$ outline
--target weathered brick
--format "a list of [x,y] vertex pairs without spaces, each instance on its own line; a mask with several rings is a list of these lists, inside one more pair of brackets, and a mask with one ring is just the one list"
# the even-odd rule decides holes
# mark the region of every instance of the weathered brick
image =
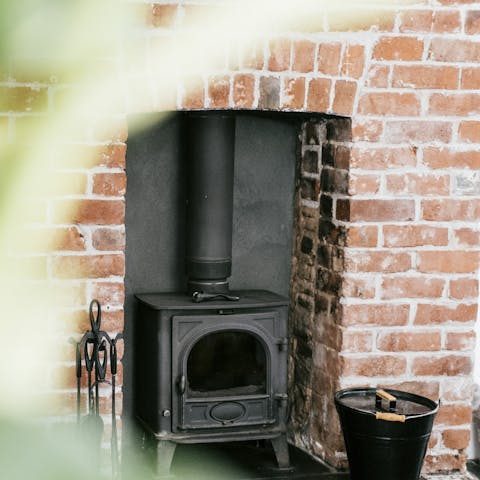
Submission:
[[98,228],[93,231],[92,236],[92,243],[93,247],[97,250],[108,251],[125,250],[125,233],[123,229],[102,228]]
[[396,194],[416,194],[425,196],[430,195],[448,195],[450,192],[450,175],[432,174],[404,174],[402,175],[387,175],[386,180],[386,187],[388,192]]
[[320,112],[325,112],[329,109],[330,95],[330,91],[332,83],[331,80],[322,78],[317,78],[310,80],[308,87],[308,94],[307,107],[309,111]]
[[310,173],[319,173],[319,156],[317,150],[306,150],[302,157],[302,165],[301,167],[303,171]]
[[[430,355],[427,357],[417,357],[413,359],[412,368],[412,372],[414,375],[425,376],[446,376],[467,375],[471,373],[472,369],[472,363],[470,357],[457,355],[450,355],[434,356]],[[438,417],[437,419],[438,423],[442,423]]]
[[295,78],[284,78],[282,83],[283,87],[283,92],[281,108],[288,109],[298,110],[303,109],[305,98],[305,79],[301,77]]
[[461,89],[472,89],[477,90],[480,84],[480,67],[466,67],[462,69],[461,80]]
[[404,357],[395,355],[372,355],[365,357],[350,357],[343,355],[343,368],[342,372],[343,376],[357,376],[374,377],[378,376],[382,377],[389,376],[399,376],[404,374],[406,370],[406,360]]
[[148,10],[147,17],[147,25],[157,28],[170,28],[174,26],[177,17],[178,5],[173,5],[155,4],[155,3],[147,6]]
[[405,120],[403,121],[387,121],[386,128],[385,141],[392,144],[405,143],[414,143],[419,144],[433,142],[439,142],[446,143],[450,142],[452,134],[452,124],[448,122],[438,121],[421,121],[415,120],[409,121]]
[[348,146],[329,143],[325,143],[322,147],[322,161],[323,165],[333,167],[336,169],[348,170],[350,166],[350,147]]
[[348,191],[350,195],[373,194],[377,193],[380,189],[380,184],[381,178],[377,175],[363,175],[349,174],[349,186]]
[[358,117],[354,117],[353,122],[352,128],[352,132],[353,140],[356,141],[377,142],[380,141],[383,131],[383,122],[379,120],[374,120],[366,118]]
[[429,113],[434,115],[455,116],[465,116],[480,114],[480,94],[470,93],[440,94],[431,94],[429,105]]
[[371,66],[367,76],[367,86],[375,88],[388,88],[389,84],[390,66],[386,65],[373,63]]
[[349,142],[352,140],[351,127],[352,122],[350,118],[344,117],[338,117],[338,118],[327,120],[326,124],[327,136],[327,141],[345,142]]
[[441,348],[441,334],[439,331],[417,332],[419,331],[411,332],[395,331],[397,332],[380,332],[377,338],[377,348],[381,351],[393,352],[412,351],[439,351]]
[[355,79],[359,79],[363,73],[365,61],[365,47],[362,45],[347,45],[344,52],[341,71],[342,76],[350,77]]
[[205,87],[203,77],[199,76],[191,76],[185,79],[183,83],[184,91],[182,101],[182,107],[186,109],[200,109],[204,108],[205,100]]
[[457,33],[461,31],[462,25],[462,21],[460,11],[456,10],[435,10],[433,20],[433,26],[432,30],[436,33]]
[[268,70],[273,72],[286,71],[290,69],[291,45],[291,40],[284,38],[280,38],[270,41],[269,46],[270,55],[268,59]]
[[353,107],[357,90],[357,83],[353,81],[343,80],[336,80],[334,88],[334,95],[332,108],[332,112],[342,115],[350,116],[353,111]]
[[471,403],[473,396],[473,378],[466,376],[462,376],[460,377],[445,377],[441,379],[441,397],[445,403],[454,402],[458,402]]
[[476,62],[480,56],[480,42],[476,42],[469,40],[438,37],[432,39],[429,51],[429,59],[436,61],[453,62]]
[[458,279],[452,279],[450,282],[450,297],[455,299],[478,298],[479,292],[479,283],[477,279],[465,278]]
[[415,116],[419,114],[421,106],[420,101],[416,94],[412,93],[368,93],[363,95],[360,99],[358,109],[359,113],[367,115],[384,115],[407,116]]
[[[470,425],[471,419],[471,406],[467,405],[455,404],[442,404],[439,409],[436,419],[436,425]],[[464,357],[459,357],[451,356],[443,358],[451,359],[453,363],[455,359],[463,359],[463,361],[468,360]]]
[[298,40],[293,42],[293,61],[292,70],[298,72],[306,73],[313,72],[314,68],[314,64],[316,51],[316,47],[315,43],[307,40]]
[[446,341],[445,346],[447,350],[460,351],[472,351],[475,347],[476,336],[473,330],[462,332],[448,332],[446,336]]
[[123,282],[105,282],[102,281],[98,282],[94,282],[92,285],[92,296],[97,299],[98,299],[101,304],[110,307],[118,307],[123,306],[125,299],[125,286]]
[[423,200],[422,203],[423,219],[434,221],[452,221],[456,220],[465,221],[476,221],[480,220],[480,200],[475,199],[465,200],[448,199],[436,200]]
[[444,246],[448,245],[448,229],[440,227],[432,227],[424,225],[408,225],[404,226],[386,225],[383,228],[384,247],[411,247],[432,245],[433,246]]
[[346,327],[353,326],[402,326],[407,324],[409,317],[410,306],[408,304],[402,305],[396,304],[392,305],[382,304],[355,304],[353,305],[343,305],[343,312],[342,325]]
[[375,148],[353,147],[351,151],[351,168],[381,170],[391,169],[393,168],[415,166],[417,161],[416,158],[416,149],[408,147],[392,147],[388,148],[380,147]]
[[99,166],[103,166],[113,168],[125,168],[126,144],[113,144],[111,145],[103,146],[96,149],[97,155],[94,165]]
[[480,33],[480,10],[470,10],[466,12],[465,29],[465,34],[476,35]]
[[400,32],[430,32],[432,29],[434,13],[433,10],[408,10],[400,13],[400,19],[400,27],[399,25]]
[[433,304],[424,304],[420,303],[417,307],[414,323],[417,325],[430,325],[441,324],[450,322],[459,323],[467,323],[475,320],[477,313],[477,305],[473,304],[460,304],[456,306]]
[[476,150],[464,150],[460,151],[445,147],[428,147],[423,149],[423,162],[427,167],[436,169],[457,168],[467,168],[476,169],[480,163],[480,153]]
[[386,36],[380,38],[376,44],[373,51],[373,58],[377,60],[413,61],[422,59],[424,46],[423,41],[419,38],[395,36]]
[[437,272],[442,273],[473,273],[477,271],[480,257],[480,252],[470,251],[441,251],[423,251],[418,253],[418,270],[425,273],[433,273]]
[[77,224],[112,225],[124,224],[124,216],[125,206],[123,200],[85,200],[66,200],[56,201],[53,206],[53,221],[60,224],[71,223]]
[[348,234],[347,245],[350,247],[373,247],[377,246],[378,238],[378,226],[363,226],[357,227],[352,225],[348,230]]
[[443,279],[418,276],[405,276],[403,277],[387,277],[383,279],[381,287],[381,298],[386,299],[411,298],[441,298],[445,283]]
[[348,298],[358,298],[369,299],[374,298],[376,289],[375,285],[375,281],[374,277],[368,279],[356,277],[349,275],[345,275],[342,282],[342,289],[341,293],[343,297]]
[[334,76],[338,74],[340,70],[341,44],[339,43],[332,43],[330,44],[326,43],[324,44],[320,44],[317,57],[318,63],[318,72],[322,74]]
[[461,121],[459,127],[459,138],[464,141],[469,142],[476,143],[480,143],[480,121]]
[[[465,453],[459,454],[427,454],[425,458],[424,465],[424,469],[426,473],[445,473],[449,474],[456,471],[463,471],[465,467],[466,461],[467,459]],[[451,0],[441,0],[444,1],[453,1]]]
[[342,352],[349,353],[361,353],[368,352],[372,351],[373,345],[373,337],[372,332],[364,331],[344,331],[342,335]]
[[208,87],[208,98],[209,106],[213,108],[227,108],[229,105],[230,83],[230,77],[226,75],[220,75],[209,78]]
[[233,100],[235,108],[252,108],[254,104],[255,79],[253,75],[243,74],[238,74],[233,77]]
[[74,256],[58,256],[53,259],[52,266],[53,275],[57,278],[99,278],[113,276],[124,276],[124,255],[76,255]]
[[396,253],[381,251],[364,251],[366,250],[355,251],[347,250],[345,253],[345,270],[351,272],[379,272],[390,273],[408,271],[412,265],[411,254],[402,252],[400,253]]
[[442,432],[442,441],[446,448],[458,450],[462,450],[467,448],[469,444],[470,440],[470,430],[466,430],[462,429],[458,430],[457,429],[453,430],[446,430]]
[[279,108],[280,102],[280,82],[279,78],[275,77],[260,77],[260,86],[259,109],[268,109],[275,110]]
[[396,65],[393,67],[392,86],[398,88],[442,89],[457,89],[459,82],[459,68],[452,66],[422,65]]
[[348,191],[348,172],[343,170],[333,169],[335,168],[324,167],[321,172],[321,190],[326,193],[335,193],[346,194]]
[[93,194],[107,196],[124,196],[126,192],[126,175],[123,171],[122,173],[98,173],[93,176]]
[[477,196],[480,194],[480,170],[475,171],[464,172],[458,172],[453,178],[454,181],[453,192],[455,195],[464,196],[470,196],[468,195]]
[[461,228],[454,230],[454,243],[460,246],[475,247],[480,245],[480,232],[478,229],[470,228]]
[[311,145],[320,146],[325,142],[326,138],[326,132],[327,128],[325,123],[318,123],[314,121],[306,121],[302,126],[303,133],[302,137],[302,145]]
[[309,200],[318,201],[319,197],[320,189],[320,183],[318,179],[302,178],[300,182],[300,186],[301,198]]
[[358,221],[372,222],[391,221],[406,221],[413,220],[415,211],[415,205],[413,200],[364,200],[352,198],[353,199],[341,199],[337,200],[337,219],[339,220],[355,222]]

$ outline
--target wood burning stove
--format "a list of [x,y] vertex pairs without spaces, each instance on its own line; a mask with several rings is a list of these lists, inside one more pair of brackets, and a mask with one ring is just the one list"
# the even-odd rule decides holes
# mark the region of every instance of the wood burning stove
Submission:
[[137,294],[137,309],[135,319],[135,409],[138,420],[155,445],[158,473],[168,473],[176,443],[216,442],[265,439],[271,440],[279,468],[290,468],[286,435],[287,401],[287,327],[288,299],[271,292],[256,290],[230,291],[228,281],[231,271],[231,259],[234,141],[235,129],[234,116],[210,112],[184,115],[188,142],[186,154],[189,167],[189,185],[187,202],[188,236],[186,259],[188,293],[159,293]]

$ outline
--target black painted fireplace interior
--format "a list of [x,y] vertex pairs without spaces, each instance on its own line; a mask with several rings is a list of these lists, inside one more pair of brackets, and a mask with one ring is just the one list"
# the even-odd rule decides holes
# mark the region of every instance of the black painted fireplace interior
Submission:
[[128,182],[126,226],[127,236],[126,325],[134,325],[134,335],[129,335],[134,355],[133,383],[127,376],[125,384],[132,386],[133,402],[126,394],[126,408],[133,410],[136,422],[154,444],[157,474],[168,472],[178,443],[219,442],[259,439],[270,440],[280,469],[290,469],[286,436],[288,332],[287,320],[294,205],[296,154],[299,118],[239,112],[181,112],[173,115],[139,140],[137,156],[128,144],[127,165]]
[[[142,121],[146,118],[152,126],[128,137],[127,146],[126,238],[125,321],[126,350],[124,360],[124,419],[133,417],[133,373],[132,368],[134,352],[133,336],[134,294],[138,292],[181,292],[185,290],[186,175],[182,154],[185,142],[181,129],[181,114],[175,112],[157,119],[158,115],[140,115]],[[232,266],[230,289],[266,289],[287,297],[289,290],[294,208],[296,149],[298,145],[299,119],[282,112],[263,113],[259,112],[237,112],[235,120],[234,194],[233,207]]]

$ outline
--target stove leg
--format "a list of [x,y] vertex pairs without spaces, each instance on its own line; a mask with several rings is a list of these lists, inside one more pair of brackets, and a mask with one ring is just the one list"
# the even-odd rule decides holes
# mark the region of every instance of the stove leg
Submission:
[[176,446],[177,443],[166,440],[158,440],[156,447],[156,463],[155,470],[156,476],[161,478],[170,476],[170,470]]
[[283,434],[271,440],[274,451],[279,469],[285,469],[290,470],[291,468],[289,457],[289,453],[287,439],[286,434]]

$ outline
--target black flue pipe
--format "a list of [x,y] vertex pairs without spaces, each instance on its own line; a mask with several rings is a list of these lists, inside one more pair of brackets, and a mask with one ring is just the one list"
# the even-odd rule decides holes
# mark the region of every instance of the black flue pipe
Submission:
[[185,148],[188,176],[187,201],[187,221],[186,266],[189,293],[202,292],[209,294],[229,294],[228,278],[231,274],[232,256],[232,232],[235,120],[234,116],[219,112],[190,112],[185,115]]

